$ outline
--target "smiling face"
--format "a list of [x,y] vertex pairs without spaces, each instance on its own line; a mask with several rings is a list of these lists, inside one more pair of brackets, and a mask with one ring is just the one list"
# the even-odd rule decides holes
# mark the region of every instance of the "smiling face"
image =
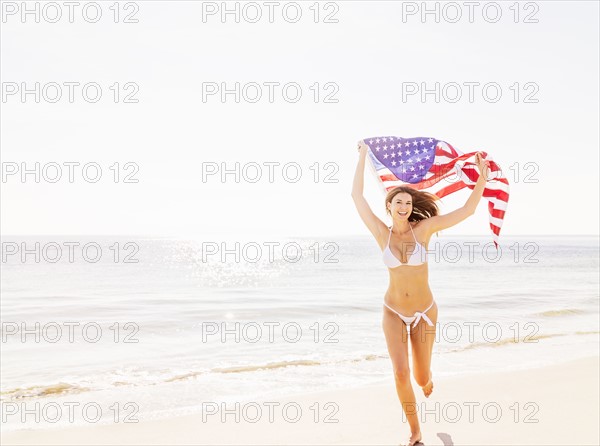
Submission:
[[388,205],[388,209],[394,219],[398,218],[407,220],[411,214],[413,209],[412,198],[410,194],[404,192],[400,192],[393,197],[391,201]]

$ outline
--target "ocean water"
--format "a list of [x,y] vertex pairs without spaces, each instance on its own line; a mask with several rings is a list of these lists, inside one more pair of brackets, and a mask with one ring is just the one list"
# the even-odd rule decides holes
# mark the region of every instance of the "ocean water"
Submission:
[[[241,241],[238,260],[233,240],[190,240],[95,237],[3,237],[1,273],[1,402],[3,430],[45,428],[78,422],[63,416],[52,422],[49,413],[59,407],[90,404],[101,408],[96,423],[112,423],[118,410],[139,420],[201,412],[204,404],[246,402],[319,391],[390,382],[394,378],[381,325],[383,297],[389,280],[378,246],[371,237],[337,237]],[[476,237],[432,237],[429,248],[429,283],[439,308],[437,335],[432,362],[433,377],[534,367],[599,354],[599,237],[502,237],[501,251],[496,251],[488,239]],[[19,414],[33,407],[49,409],[41,421]],[[224,247],[230,252],[221,258]]]

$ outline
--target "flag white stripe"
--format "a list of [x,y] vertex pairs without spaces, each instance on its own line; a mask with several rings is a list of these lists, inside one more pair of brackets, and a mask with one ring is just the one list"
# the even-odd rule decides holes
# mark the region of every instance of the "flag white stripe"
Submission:
[[507,202],[503,200],[501,200],[495,197],[489,197],[488,200],[493,203],[494,209],[503,210],[505,211],[507,208]]
[[499,227],[501,227],[503,222],[502,220],[497,218],[490,215],[489,219],[490,223],[491,223]]

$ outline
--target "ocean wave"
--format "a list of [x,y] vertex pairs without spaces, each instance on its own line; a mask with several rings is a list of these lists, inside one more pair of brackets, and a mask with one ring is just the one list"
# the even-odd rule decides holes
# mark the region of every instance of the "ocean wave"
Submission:
[[491,342],[476,342],[463,346],[448,350],[449,353],[463,352],[464,351],[481,348],[495,348],[515,344],[519,344],[536,343],[540,340],[566,336],[573,335],[581,335],[600,334],[600,331],[577,331],[574,333],[559,333],[539,335],[533,335],[520,338],[512,337],[506,338]]
[[[98,377],[87,377],[79,383],[69,383],[61,382],[48,385],[42,385],[27,387],[20,387],[0,392],[0,401],[9,401],[69,395],[90,391],[97,391],[111,388],[127,386],[137,387],[192,380],[206,375],[251,373],[263,371],[271,371],[294,367],[342,366],[347,364],[384,359],[389,359],[388,354],[365,354],[355,357],[335,359],[331,360],[309,359],[295,359],[280,361],[267,362],[260,364],[237,365],[201,370],[193,370],[183,373],[172,370],[162,370],[154,374],[148,370],[137,370],[147,377],[143,380],[137,379],[138,372],[125,378],[121,372],[118,380],[97,379]],[[557,333],[534,335],[520,338],[512,337],[501,339],[495,342],[476,342],[447,349],[442,348],[442,354],[449,353],[459,353],[475,349],[490,348],[496,348],[523,343],[536,343],[541,340],[567,336],[578,336],[599,335],[600,331],[578,331],[571,333]],[[106,385],[98,384],[105,381]]]
[[7,400],[16,400],[42,397],[59,395],[80,393],[91,390],[90,388],[80,386],[76,384],[71,384],[60,382],[60,383],[44,386],[34,386],[23,388],[17,388],[4,392],[0,392],[0,400],[4,401]]
[[[352,358],[329,361],[309,360],[305,359],[271,362],[262,364],[224,367],[201,371],[192,371],[182,374],[178,374],[171,376],[158,376],[154,379],[147,380],[141,384],[139,381],[134,382],[121,379],[111,383],[109,387],[134,386],[154,385],[194,379],[200,376],[211,374],[250,373],[265,370],[272,370],[290,367],[331,365],[364,361],[370,361],[387,358],[387,355],[367,354],[356,358]],[[77,384],[71,384],[61,383],[44,386],[34,386],[26,388],[18,388],[9,390],[4,392],[0,392],[0,400],[4,401],[8,401],[46,397],[53,395],[63,395],[79,393],[86,391],[101,390],[108,388],[99,386],[91,387],[84,387]]]
[[568,316],[587,313],[587,311],[580,309],[562,309],[560,310],[550,310],[539,313],[536,313],[535,316],[548,317],[553,317]]

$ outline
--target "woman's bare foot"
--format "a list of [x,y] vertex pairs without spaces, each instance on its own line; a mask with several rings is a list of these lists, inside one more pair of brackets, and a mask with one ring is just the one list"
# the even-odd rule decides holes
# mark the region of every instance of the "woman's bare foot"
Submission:
[[420,431],[416,433],[412,433],[409,439],[407,446],[413,446],[421,442],[422,437]]
[[425,386],[422,387],[425,397],[429,397],[433,390],[432,374],[430,370],[430,378],[428,382]]

